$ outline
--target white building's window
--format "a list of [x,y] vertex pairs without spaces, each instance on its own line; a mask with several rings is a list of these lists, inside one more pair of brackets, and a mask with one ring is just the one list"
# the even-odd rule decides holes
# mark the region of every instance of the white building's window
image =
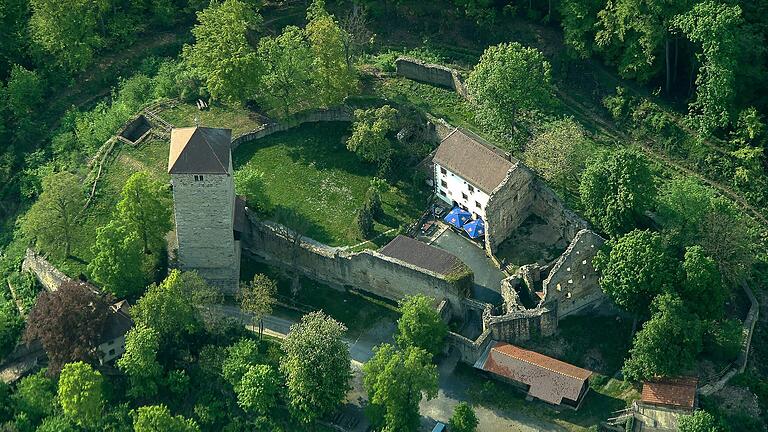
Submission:
[[475,204],[477,208],[482,210],[482,208],[481,204],[477,201],[476,200]]
[[445,175],[447,174],[447,170],[445,168],[441,167],[440,166],[440,170],[441,174]]
[[474,191],[474,187],[472,185],[468,185],[468,189],[470,193],[473,193]]
[[468,196],[464,193],[462,191],[462,198],[465,200],[469,199],[468,198]]
[[448,186],[446,181],[445,180],[441,180],[441,186],[445,188],[449,187]]
[[441,189],[439,189],[439,194],[443,196],[445,196],[446,195],[445,191],[444,191]]

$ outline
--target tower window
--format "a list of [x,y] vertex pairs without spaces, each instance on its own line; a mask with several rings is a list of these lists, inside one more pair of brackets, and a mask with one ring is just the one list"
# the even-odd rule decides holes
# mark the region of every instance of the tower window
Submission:
[[204,180],[204,176],[202,175],[194,175],[194,181],[202,181]]

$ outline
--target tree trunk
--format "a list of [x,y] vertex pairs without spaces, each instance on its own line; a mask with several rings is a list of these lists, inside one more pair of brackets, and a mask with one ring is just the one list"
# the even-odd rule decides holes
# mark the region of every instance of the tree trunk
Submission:
[[260,318],[259,321],[259,340],[261,341],[263,337],[264,326],[263,319],[264,318]]
[[665,56],[666,78],[666,84],[665,91],[668,95],[670,91],[671,81],[670,83],[671,78],[670,63],[670,41],[668,37],[665,42]]
[[673,76],[672,80],[673,82],[677,82],[678,62],[679,48],[678,39],[676,36],[675,41],[675,50],[674,55],[673,72]]

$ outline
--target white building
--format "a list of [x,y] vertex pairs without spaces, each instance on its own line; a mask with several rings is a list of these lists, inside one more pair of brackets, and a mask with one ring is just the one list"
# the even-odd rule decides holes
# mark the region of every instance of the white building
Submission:
[[132,327],[133,323],[130,317],[130,307],[127,301],[123,300],[110,306],[110,314],[105,324],[100,343],[97,348],[100,364],[105,364],[121,356],[125,351],[125,336]]
[[433,158],[434,168],[434,182],[435,194],[450,206],[458,206],[472,213],[474,218],[479,217],[486,220],[485,208],[492,193],[505,179],[508,171],[515,166],[506,156],[499,151],[493,149],[491,145],[483,145],[482,139],[469,132],[457,128],[442,141]]

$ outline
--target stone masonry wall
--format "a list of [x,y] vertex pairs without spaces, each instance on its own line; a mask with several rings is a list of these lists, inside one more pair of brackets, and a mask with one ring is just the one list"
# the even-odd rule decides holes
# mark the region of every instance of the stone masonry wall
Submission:
[[239,258],[236,248],[233,231],[234,203],[234,183],[232,174],[203,174],[203,181],[194,181],[194,174],[171,174],[171,180],[173,187],[174,209],[178,249],[178,260],[182,270],[195,270],[210,283],[228,290],[234,290],[239,280]]
[[529,215],[536,196],[535,191],[532,184],[535,178],[532,172],[518,161],[514,167],[510,169],[505,179],[491,194],[486,207],[486,248],[491,254],[495,253],[499,245],[510,236],[512,232],[518,228]]
[[319,243],[309,238],[304,238],[296,245],[292,240],[293,233],[287,228],[271,222],[263,222],[258,220],[248,211],[251,228],[251,233],[243,239],[243,248],[255,257],[272,265],[289,267],[313,279],[339,288],[350,287],[361,289],[385,298],[397,301],[408,295],[423,294],[439,300],[445,298],[450,302],[452,313],[462,317],[463,311],[461,288],[438,274],[380,254],[373,251],[351,253]]
[[353,114],[351,109],[345,106],[325,109],[314,109],[298,113],[279,123],[274,123],[263,125],[252,131],[244,133],[233,140],[231,146],[233,152],[241,144],[260,139],[275,133],[281,132],[301,125],[305,123],[339,121],[344,121],[348,122],[353,120]]
[[542,303],[546,305],[556,304],[558,319],[600,304],[605,297],[599,285],[599,275],[592,265],[592,259],[605,242],[603,238],[590,230],[584,229],[579,231],[567,249],[555,263],[543,283],[544,297]]
[[569,209],[551,188],[546,185],[541,179],[537,178],[534,184],[534,189],[537,194],[530,211],[547,221],[548,225],[558,229],[562,237],[570,242],[580,230],[590,227],[587,222],[574,212]]
[[449,88],[454,90],[463,97],[467,98],[467,91],[463,79],[458,71],[441,65],[431,64],[415,58],[400,56],[395,62],[397,74],[406,78],[418,81]]
[[512,312],[504,315],[496,316],[488,314],[484,314],[483,319],[483,329],[491,331],[492,338],[496,340],[514,343],[525,341],[539,337],[548,337],[553,335],[557,329],[558,319],[556,309],[542,308]]
[[41,284],[49,291],[55,291],[65,282],[71,281],[72,279],[60,271],[47,261],[43,256],[39,255],[31,249],[27,249],[24,260],[22,264],[22,271],[28,272],[32,272]]

